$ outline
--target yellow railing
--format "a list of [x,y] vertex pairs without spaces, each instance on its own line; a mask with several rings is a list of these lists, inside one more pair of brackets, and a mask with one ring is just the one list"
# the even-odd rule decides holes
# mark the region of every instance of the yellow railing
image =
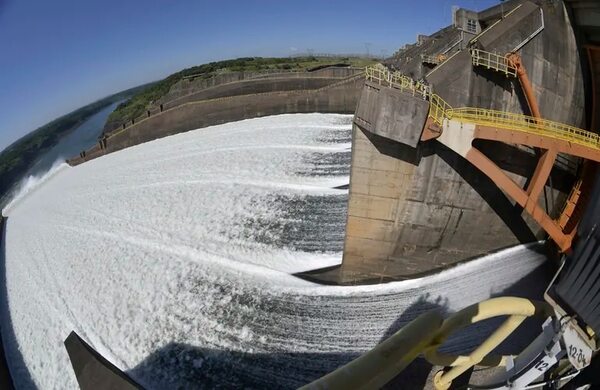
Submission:
[[366,79],[380,84],[386,86],[406,92],[412,93],[414,95],[419,95],[426,99],[429,93],[429,87],[419,81],[415,81],[411,78],[399,72],[392,72],[383,66],[377,64],[380,66],[366,67],[365,72]]
[[438,95],[432,93],[429,97],[430,107],[429,116],[435,123],[441,127],[443,126],[444,119],[452,118],[452,107]]
[[475,66],[484,66],[489,69],[493,69],[497,71],[502,72],[510,76],[516,77],[517,71],[515,67],[511,65],[511,64],[505,56],[494,53],[488,52],[478,49],[471,49],[470,51],[472,59],[472,64]]
[[600,148],[600,138],[598,134],[583,130],[575,127],[560,123],[524,115],[479,108],[458,108],[450,110],[449,119],[466,122],[523,132],[545,136],[595,148]]
[[408,92],[428,100],[430,104],[429,117],[442,128],[445,119],[517,131],[545,136],[595,148],[600,150],[600,135],[568,125],[525,115],[479,108],[453,108],[437,94],[431,93],[430,87],[420,82],[416,82],[410,78],[398,72],[391,72],[383,66],[377,67],[367,67],[365,71],[366,78],[382,85]]

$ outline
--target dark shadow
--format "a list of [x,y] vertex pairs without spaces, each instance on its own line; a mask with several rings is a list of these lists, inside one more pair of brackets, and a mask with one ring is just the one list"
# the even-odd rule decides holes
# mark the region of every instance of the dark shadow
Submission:
[[[447,317],[447,302],[440,297],[432,298],[428,294],[422,296],[399,316],[386,331],[380,341],[380,343],[384,341],[414,319],[423,314],[432,311],[438,311],[445,317]],[[434,366],[422,357],[418,357],[404,370],[384,387],[384,389],[421,389],[425,388],[428,377],[433,367]]]
[[18,378],[18,389],[37,389],[28,370],[18,346],[13,324],[11,320],[8,302],[7,280],[5,263],[6,259],[6,241],[7,219],[4,217],[0,227],[0,300],[1,340],[3,349],[9,358],[11,369],[10,374],[15,384],[14,378]]
[[435,143],[436,154],[441,158],[459,174],[486,202],[502,220],[520,242],[525,243],[536,241],[536,237],[522,217],[519,208],[516,208],[501,190],[496,185],[493,181],[475,167],[468,161],[456,153],[440,143]]
[[[544,301],[544,293],[556,271],[556,262],[547,261],[509,287],[501,292],[492,295],[492,297],[500,297],[505,296],[520,297],[538,301]],[[532,317],[525,320],[523,324],[514,332],[496,349],[495,353],[506,354],[516,354],[520,352],[541,333],[544,318]],[[492,320],[498,327],[505,319],[505,317]],[[538,250],[541,252],[545,251],[541,245]]]
[[480,66],[472,66],[473,73],[477,76],[485,79],[491,83],[495,86],[499,86],[505,91],[512,92],[513,88],[509,79],[509,78],[504,75],[504,73],[499,72],[492,69],[488,69],[484,67]]
[[376,134],[370,132],[357,125],[357,126],[369,140],[378,151],[380,153],[384,155],[405,161],[414,165],[419,165],[421,158],[432,155],[435,151],[433,147],[434,143],[432,142],[425,142],[421,143],[415,148]]
[[171,342],[151,354],[137,366],[126,373],[147,388],[168,389],[210,389],[217,388],[232,389],[236,388],[251,389],[295,389],[319,378],[358,357],[359,353],[299,353],[283,352],[261,353],[248,353],[197,347],[182,343]]
[[[415,148],[372,133],[358,126],[358,127],[380,153],[418,166],[422,158],[436,154],[450,166],[478,193],[495,212],[521,243],[528,243],[536,240],[536,236],[521,215],[523,211],[521,207],[513,203],[496,185],[493,181],[466,160],[439,142],[431,141],[421,143]],[[476,141],[483,152],[502,169],[526,177],[531,177],[537,162],[535,155],[508,145],[496,142],[486,141]],[[561,169],[553,169],[551,174],[552,182],[555,188],[564,193],[568,193],[573,182],[573,175]],[[507,156],[512,156],[508,160]]]
[[[535,170],[537,164],[538,158],[535,151],[530,152],[501,142],[477,139],[473,142],[473,146],[478,149],[503,170],[526,178],[530,178]],[[569,193],[575,180],[575,175],[555,165],[551,172],[549,179],[552,183],[554,188],[564,193]]]
[[[570,25],[574,27],[573,31],[575,37],[579,60],[579,64],[581,68],[581,74],[583,79],[583,83],[585,107],[585,129],[589,129],[594,132],[598,132],[598,126],[600,122],[596,120],[596,129],[591,129],[594,115],[599,115],[593,111],[593,100],[594,89],[592,72],[593,71],[590,66],[590,62],[588,57],[589,53],[586,48],[586,44],[590,43],[586,33],[585,29],[578,25],[576,21],[574,11],[572,6],[567,6],[564,9],[569,20]],[[598,80],[596,80],[596,85],[598,84]]]
[[[300,353],[277,351],[269,353],[248,353],[193,346],[182,343],[171,342],[152,353],[138,365],[126,373],[139,383],[149,388],[176,388],[180,389],[195,388],[205,389],[218,388],[271,389],[294,389],[311,382],[331,372],[358,357],[361,353],[351,352],[304,352]],[[424,296],[404,311],[396,321],[387,329],[380,342],[386,339],[409,322],[424,313],[434,310],[440,310],[445,313],[445,304],[440,298],[432,299],[428,296]],[[423,389],[432,365],[419,358],[409,366],[403,373],[388,384],[388,388]]]
[[533,112],[532,112],[522,87],[521,87],[520,83],[516,80],[512,80],[511,82],[512,84],[512,88],[519,102],[519,104],[522,110],[526,115],[533,116]]
[[[547,261],[517,281],[512,285],[500,292],[492,294],[492,297],[499,297],[510,296],[542,301],[545,289],[557,269],[553,263]],[[468,354],[484,341],[487,337],[503,323],[506,317],[498,317],[474,324],[456,333],[449,338],[439,350],[453,354]],[[501,344],[494,350],[492,354],[518,354],[541,333],[543,318],[529,318]],[[431,310],[439,310],[444,317],[449,317],[448,302],[439,297],[435,298],[427,295],[420,297],[418,301],[409,307],[386,331],[380,342],[383,341],[420,315]],[[384,388],[390,389],[423,389],[434,366],[421,357],[415,360],[401,373]],[[532,249],[536,251],[544,252],[541,245]],[[475,372],[487,370],[485,368],[478,368]],[[477,310],[474,308],[472,315],[477,315]],[[456,348],[460,344],[463,348]],[[436,371],[442,367],[435,367]]]
[[[127,372],[137,382],[149,388],[202,388],[294,389],[313,381],[358,357],[358,352],[291,352],[276,350],[271,352],[251,353],[223,350],[207,347],[196,347],[184,343],[170,342],[152,353],[138,365]],[[470,352],[490,335],[505,318],[499,318],[478,323],[467,328],[467,333],[459,332],[448,340],[440,350],[453,354]],[[422,295],[418,300],[401,313],[382,335],[380,342],[385,340],[418,316],[432,310],[439,310],[445,318],[448,314],[448,302],[441,297]],[[496,294],[498,296],[518,296],[534,299],[541,299],[552,270],[543,264],[508,288]],[[421,389],[425,387],[433,366],[421,358],[418,358],[388,384],[385,388]],[[499,353],[518,353],[540,333],[539,323],[528,322],[497,349]],[[473,316],[477,312],[476,306],[473,310]]]

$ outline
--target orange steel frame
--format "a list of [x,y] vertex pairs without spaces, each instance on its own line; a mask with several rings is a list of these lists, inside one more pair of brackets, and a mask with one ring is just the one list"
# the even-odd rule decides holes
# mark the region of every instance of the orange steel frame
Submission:
[[[564,153],[587,159],[586,167],[590,166],[591,161],[600,162],[600,154],[596,150],[564,141],[542,136],[485,126],[477,125],[472,138],[497,141],[512,144],[521,144],[536,148],[541,154],[533,174],[527,188],[523,189],[486,156],[472,145],[466,154],[465,158],[492,180],[503,191],[522,207],[548,234],[563,252],[569,251],[577,229],[578,221],[568,219],[576,214],[570,209],[568,216],[564,211],[558,219],[553,219],[538,203],[539,198],[549,177],[558,153]],[[506,60],[517,69],[517,75],[533,117],[541,118],[540,110],[530,81],[520,56],[516,53],[509,53]],[[422,140],[437,138],[441,133],[438,127],[428,120],[423,129]],[[568,202],[581,203],[579,191],[570,195]],[[589,183],[592,176],[586,173],[581,179]],[[591,50],[598,50],[598,47],[587,47],[591,63]],[[597,120],[595,110],[592,123]],[[585,169],[589,173],[592,169]]]
[[531,112],[531,116],[537,118],[541,118],[541,114],[539,108],[532,86],[527,74],[525,67],[523,66],[521,58],[519,54],[514,52],[512,53],[508,53],[506,57],[510,65],[517,69],[517,76],[526,98],[529,107]]
[[472,138],[503,142],[509,144],[520,144],[540,148],[541,152],[535,171],[527,187],[523,189],[515,182],[499,167],[479,150],[471,145],[471,147],[466,154],[465,158],[492,180],[503,191],[521,206],[548,234],[563,252],[567,252],[570,248],[577,227],[570,224],[570,229],[564,229],[559,222],[560,218],[554,221],[540,205],[538,201],[546,183],[559,152],[566,153],[594,161],[600,161],[600,154],[596,150],[564,141],[542,136],[495,128],[488,126],[477,125]]
[[[471,142],[475,139],[482,139],[502,142],[509,144],[519,144],[534,147],[540,154],[538,162],[527,188],[523,189],[492,161],[480,151],[471,145],[464,157],[493,181],[503,191],[525,210],[548,234],[563,252],[569,251],[576,232],[579,218],[596,172],[596,163],[600,162],[600,153],[595,149],[550,137],[480,125],[476,125]],[[573,190],[561,215],[555,220],[540,206],[538,201],[552,170],[559,152],[585,159],[584,170],[579,180],[577,191]],[[506,57],[510,64],[517,69],[517,75],[533,117],[542,118],[529,78],[518,53],[509,53]],[[443,131],[429,116],[422,130],[421,141],[439,138]],[[597,121],[595,92],[593,105],[592,132]],[[593,68],[591,51],[600,50],[598,46],[587,46],[591,69]],[[592,89],[596,88],[595,82],[600,82],[599,79],[592,82]]]

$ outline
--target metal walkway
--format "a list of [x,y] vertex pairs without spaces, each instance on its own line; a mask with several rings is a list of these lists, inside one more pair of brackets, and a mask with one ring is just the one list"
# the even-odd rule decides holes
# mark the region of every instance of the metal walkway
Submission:
[[[367,79],[381,85],[400,90],[429,102],[428,119],[424,126],[421,141],[436,139],[472,163],[536,220],[564,253],[570,249],[576,229],[564,219],[564,215],[558,220],[553,219],[539,204],[538,199],[544,188],[558,154],[563,153],[600,163],[600,135],[565,124],[525,115],[479,108],[453,108],[438,95],[433,93],[428,85],[413,80],[397,72],[392,72],[381,66],[368,68],[365,73]],[[473,145],[474,139],[483,139],[502,142],[509,144],[519,144],[539,148],[541,155],[534,173],[527,187],[523,189],[493,162]],[[499,58],[490,57],[490,68],[511,71],[510,67],[505,67]]]
[[[438,126],[443,127],[444,121],[449,120],[466,123],[525,133],[531,135],[540,136],[579,145],[600,153],[600,135],[572,126],[561,123],[525,115],[487,109],[466,107],[458,108],[453,108],[438,95],[431,92],[431,88],[425,84],[414,80],[398,72],[392,72],[382,67],[368,67],[365,72],[366,78],[382,85],[397,89],[428,100],[430,104],[429,116]],[[595,161],[600,161],[600,155],[595,157]],[[502,68],[503,64],[498,66]]]

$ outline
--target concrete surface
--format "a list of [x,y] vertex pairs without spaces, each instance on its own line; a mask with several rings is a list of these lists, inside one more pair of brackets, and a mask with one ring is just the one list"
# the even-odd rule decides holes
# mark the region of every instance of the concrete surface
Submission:
[[[544,233],[537,224],[498,189],[495,184],[462,158],[436,141],[427,141],[414,148],[406,144],[410,137],[394,137],[385,125],[373,126],[379,116],[389,116],[390,109],[405,113],[407,108],[392,101],[383,101],[367,87],[358,105],[353,136],[353,148],[348,219],[343,264],[338,273],[340,282],[345,284],[373,280],[413,277],[505,247],[544,238]],[[581,127],[585,125],[584,80],[574,34],[560,3],[544,4],[546,29],[522,48],[522,56],[531,79],[544,117]],[[427,78],[434,91],[455,107],[467,106],[489,108],[518,113],[529,113],[518,83],[492,71],[472,68],[469,50],[463,50],[433,70]],[[482,142],[475,145],[506,171],[515,182],[524,187],[533,172],[536,159],[534,151],[503,144]],[[511,48],[531,32],[532,17],[539,21],[537,6],[526,2],[518,13],[502,21],[484,34],[486,50]],[[556,165],[539,204],[556,217],[574,179],[571,163],[567,160],[564,166]],[[412,124],[415,138],[420,134],[423,122],[420,117],[403,128],[407,131]],[[332,271],[328,269],[326,278],[331,278]]]
[[[183,103],[188,102],[227,96],[299,89],[314,89],[361,73],[365,69],[353,67],[328,67],[309,72],[296,72],[279,70],[263,71],[244,71],[220,73],[208,78],[200,77],[187,77],[174,84],[167,93],[146,109],[152,115],[161,112],[161,104],[164,109],[172,108]],[[108,133],[122,128],[123,123],[108,121],[104,127],[104,132]],[[139,121],[143,116],[134,120]]]
[[123,131],[115,131],[111,137],[106,140],[106,144],[103,149],[99,143],[86,152],[85,156],[76,157],[68,160],[69,164],[76,165],[111,152],[159,138],[178,133],[223,123],[258,117],[288,113],[309,113],[313,112],[328,113],[354,113],[364,80],[361,76],[354,76],[331,83],[332,79],[321,78],[329,83],[321,88],[302,90],[279,91],[230,96],[213,99],[208,99],[188,102],[155,114],[136,123]]
[[399,90],[385,87],[368,80],[363,87],[360,100],[355,115],[355,120],[360,126],[377,135],[414,147],[419,143],[422,131],[429,109],[429,103],[420,97]]
[[75,332],[71,332],[64,342],[66,348],[78,383],[81,390],[133,390],[142,389],[142,387],[136,383],[79,337]]

